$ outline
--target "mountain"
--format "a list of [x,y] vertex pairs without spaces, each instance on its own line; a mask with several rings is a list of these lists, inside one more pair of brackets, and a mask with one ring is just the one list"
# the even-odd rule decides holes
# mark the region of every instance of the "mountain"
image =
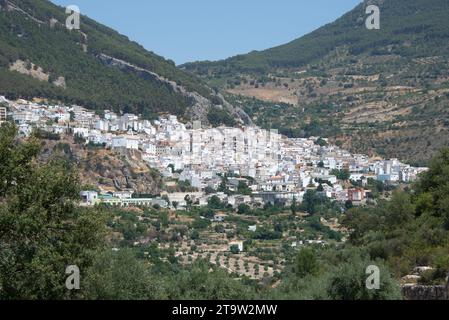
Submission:
[[77,104],[98,110],[111,109],[117,111],[138,113],[147,118],[153,118],[163,111],[176,114],[188,120],[195,119],[207,121],[207,118],[219,114],[217,122],[221,122],[223,117],[238,118],[245,115],[240,111],[234,109],[197,77],[178,69],[173,62],[146,50],[141,46],[115,31],[82,15],[80,30],[69,30],[64,26],[68,16],[64,8],[57,6],[46,0],[0,0],[0,94],[13,98],[30,98],[39,97]]
[[[335,21],[322,27],[315,31],[287,44],[259,52],[257,51],[216,62],[204,62],[190,63],[183,65],[186,69],[195,71],[200,74],[212,74],[218,76],[224,74],[246,73],[263,74],[285,68],[300,68],[314,62],[318,62],[339,47],[347,46],[349,54],[355,56],[366,53],[373,55],[396,54],[406,57],[416,57],[449,54],[449,49],[446,44],[449,37],[449,33],[447,17],[449,6],[448,2],[444,0],[375,0],[363,2],[351,11]],[[381,30],[377,31],[369,30],[365,27],[365,9],[371,3],[379,6],[381,10]]]
[[[265,127],[274,127],[291,136],[303,136],[318,135],[329,137],[334,142],[345,146],[353,151],[398,158],[417,164],[425,164],[437,150],[449,144],[449,115],[447,106],[449,102],[449,19],[449,4],[447,0],[374,0],[363,2],[337,20],[285,45],[258,52],[254,52],[215,62],[196,62],[183,65],[183,69],[199,75],[212,86],[221,88],[229,94],[229,99],[245,108],[246,112],[259,124]],[[365,27],[366,7],[372,3],[380,7],[381,30],[369,30]]]

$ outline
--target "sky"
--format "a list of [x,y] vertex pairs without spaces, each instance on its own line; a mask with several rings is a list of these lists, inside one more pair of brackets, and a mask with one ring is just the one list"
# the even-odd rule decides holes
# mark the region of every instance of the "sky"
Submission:
[[147,49],[174,61],[178,64],[202,60],[218,60],[256,50],[266,49],[289,42],[316,29],[325,24],[333,21],[356,6],[362,0],[129,0],[125,1],[109,0],[51,0],[56,4],[63,6],[76,5],[80,8],[81,13],[116,30],[142,45]]

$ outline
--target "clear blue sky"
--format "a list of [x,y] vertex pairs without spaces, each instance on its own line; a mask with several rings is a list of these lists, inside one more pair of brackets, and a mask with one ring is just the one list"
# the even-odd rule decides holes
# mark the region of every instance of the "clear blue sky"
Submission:
[[142,45],[147,49],[173,60],[178,64],[190,61],[205,60],[216,60],[255,50],[265,49],[288,42],[312,31],[326,23],[331,22],[356,6],[362,0],[148,0],[129,0],[125,1],[109,0],[51,0],[58,5],[77,5],[82,13],[116,30]]

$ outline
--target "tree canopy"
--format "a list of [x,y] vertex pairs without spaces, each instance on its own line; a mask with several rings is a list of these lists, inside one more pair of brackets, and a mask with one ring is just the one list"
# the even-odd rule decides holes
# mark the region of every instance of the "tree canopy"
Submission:
[[76,265],[83,271],[90,267],[96,251],[104,244],[105,226],[102,212],[78,208],[77,203],[79,195],[79,183],[76,172],[68,163],[55,157],[45,164],[41,164],[36,160],[40,150],[40,143],[33,138],[26,141],[16,141],[16,127],[5,123],[0,129],[0,265],[0,298],[11,299],[46,299],[69,298],[74,295],[65,288],[66,268],[71,265]]

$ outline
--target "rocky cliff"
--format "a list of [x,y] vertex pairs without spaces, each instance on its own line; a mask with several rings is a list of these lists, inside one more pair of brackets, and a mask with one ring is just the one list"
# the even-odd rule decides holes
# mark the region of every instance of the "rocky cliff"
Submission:
[[46,161],[49,157],[56,156],[60,156],[64,157],[74,164],[79,172],[80,179],[83,187],[89,187],[106,191],[119,191],[127,189],[132,189],[136,192],[142,194],[158,194],[166,188],[159,172],[149,167],[142,159],[142,153],[138,150],[124,150],[120,152],[109,150],[99,147],[92,147],[76,144],[71,136],[65,136],[59,141],[44,140],[44,145],[43,152],[41,156],[42,161]]

